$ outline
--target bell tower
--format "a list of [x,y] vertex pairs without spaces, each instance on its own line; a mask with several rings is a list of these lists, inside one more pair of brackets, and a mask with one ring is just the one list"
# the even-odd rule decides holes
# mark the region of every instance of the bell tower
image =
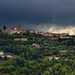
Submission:
[[19,25],[19,29],[21,29],[21,25]]

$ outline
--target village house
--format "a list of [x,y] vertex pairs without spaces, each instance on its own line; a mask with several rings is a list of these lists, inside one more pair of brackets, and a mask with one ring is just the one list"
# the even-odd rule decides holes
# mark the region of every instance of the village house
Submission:
[[[11,55],[6,55],[8,59],[9,58],[13,58],[13,56]],[[0,57],[4,58],[4,55],[3,55]]]
[[29,39],[25,38],[21,38],[22,41],[27,41]]
[[21,29],[17,30],[21,32],[19,33],[27,33],[28,31],[28,29]]
[[0,56],[1,56],[5,53],[3,51],[0,51]]
[[13,40],[17,41],[21,39],[19,38],[14,38]]
[[[53,56],[49,57],[48,57],[50,61],[53,57]],[[59,57],[55,57],[53,58],[57,60],[59,59]]]
[[17,41],[22,40],[23,41],[27,41],[29,39],[25,38],[14,38],[13,40]]
[[36,33],[37,35],[37,31],[30,29],[29,28],[29,32],[32,33]]
[[60,52],[62,55],[67,53],[67,50],[60,50]]
[[13,58],[13,55],[10,53],[6,53],[7,57],[9,58]]
[[10,53],[5,53],[2,51],[0,51],[0,55],[3,59],[5,55],[9,58],[13,58],[13,55]]
[[45,33],[41,32],[36,33],[42,35]]
[[71,37],[68,36],[64,36],[66,37],[61,37],[59,38],[65,39],[69,39]]
[[57,36],[55,35],[58,33],[52,33],[48,34],[52,36],[51,37]]
[[40,45],[36,43],[33,43],[33,46],[35,46],[39,48],[40,48]]
[[58,40],[58,38],[51,38],[51,40]]
[[[52,61],[53,56],[45,56],[44,58],[48,57],[50,61],[51,59]],[[54,59],[58,60],[60,57],[55,57],[54,55]]]
[[54,37],[55,36],[59,38],[62,37],[66,38],[70,38],[71,37],[67,37],[65,36],[70,34],[68,33],[51,33],[47,32],[45,33],[41,32],[39,32],[37,33],[45,36],[49,36]]
[[47,33],[42,34],[45,36],[49,36],[49,34]]
[[61,36],[65,36],[70,34],[69,33],[61,33]]
[[2,31],[7,33],[10,34],[19,33],[17,34],[24,33],[28,33],[26,32],[32,33],[36,33],[37,35],[37,31],[30,29],[21,29],[21,26],[20,26],[17,28],[18,27],[8,28],[5,30],[1,29]]

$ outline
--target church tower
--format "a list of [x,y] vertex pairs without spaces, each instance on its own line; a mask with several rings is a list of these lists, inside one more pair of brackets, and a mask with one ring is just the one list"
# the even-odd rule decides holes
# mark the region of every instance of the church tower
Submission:
[[21,29],[21,25],[19,25],[19,29]]

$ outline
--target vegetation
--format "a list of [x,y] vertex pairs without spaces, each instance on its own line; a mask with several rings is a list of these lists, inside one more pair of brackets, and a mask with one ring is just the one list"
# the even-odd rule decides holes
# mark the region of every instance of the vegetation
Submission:
[[3,26],[3,30],[6,30],[6,26]]
[[[75,42],[74,40],[75,36],[73,36],[69,39],[60,39],[60,38],[57,40],[51,40],[51,38],[49,37],[36,34],[25,33],[21,34],[16,34],[18,33],[13,34],[9,34],[1,32],[0,33],[0,51],[4,51],[5,53],[9,53],[8,52],[13,54],[17,56],[15,58],[7,59],[9,58],[5,55],[3,59],[0,55],[0,75],[75,75]],[[20,41],[16,41],[12,40],[15,38],[27,38],[28,40],[29,41],[24,41],[18,40]],[[34,43],[38,43],[36,44],[40,45],[40,48],[37,47],[32,45]],[[63,53],[59,52],[63,50],[66,50],[67,52],[63,54]],[[59,57],[59,58],[57,61],[54,57]],[[51,57],[53,57],[50,61],[49,57],[53,56]]]

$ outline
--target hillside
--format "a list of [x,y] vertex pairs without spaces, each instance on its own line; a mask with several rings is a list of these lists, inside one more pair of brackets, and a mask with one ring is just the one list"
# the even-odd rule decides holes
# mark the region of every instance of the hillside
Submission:
[[[56,36],[51,37],[47,36],[39,35],[41,34],[31,33],[23,33],[19,34],[15,33],[13,34],[9,34],[2,32],[0,32],[0,75],[75,75],[75,40],[75,36],[71,36],[71,38],[62,38],[54,39]],[[9,54],[13,56],[12,58],[8,57],[8,53]],[[4,56],[4,57],[1,56],[5,55]],[[13,40],[16,39],[18,40]],[[2,53],[3,51],[3,55]]]

